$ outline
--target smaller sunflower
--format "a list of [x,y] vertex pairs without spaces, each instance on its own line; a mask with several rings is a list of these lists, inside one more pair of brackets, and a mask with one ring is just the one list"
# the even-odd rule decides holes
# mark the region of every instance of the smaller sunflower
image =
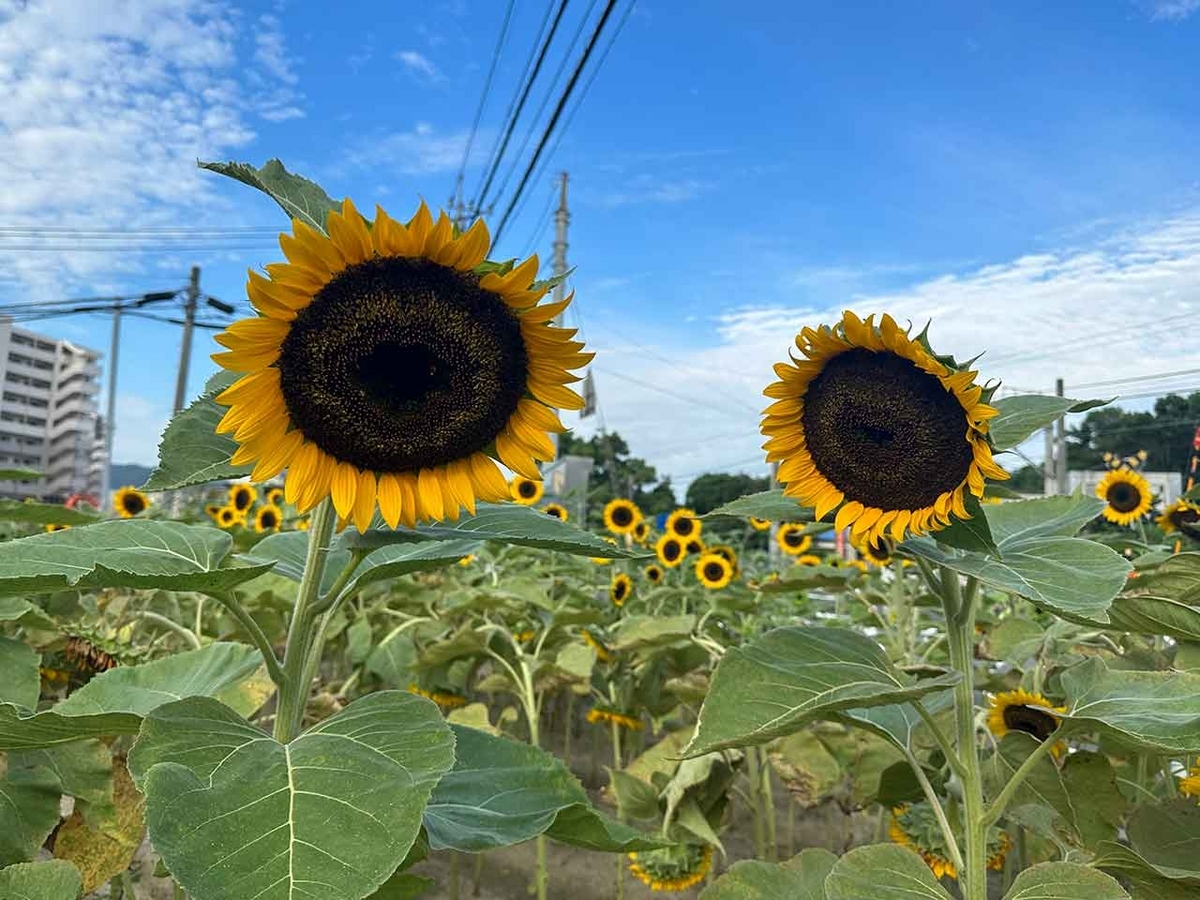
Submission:
[[654,892],[681,892],[700,884],[706,877],[711,869],[713,853],[712,846],[681,845],[660,850],[629,853],[631,874]]
[[755,517],[749,517],[749,523],[754,530],[759,531],[766,531],[770,529],[772,520]]
[[586,719],[591,724],[607,723],[614,724],[624,729],[637,731],[642,729],[643,725],[639,718],[630,714],[602,707],[595,707],[588,711]]
[[[597,565],[609,565],[614,561],[610,558],[602,557],[591,557],[590,561]],[[603,540],[612,545],[617,546],[617,542],[611,537],[604,537]]]
[[640,543],[644,543],[650,535],[650,527],[648,523],[645,519],[640,519],[635,526],[632,533],[634,540]]
[[260,506],[255,515],[255,529],[256,533],[277,532],[281,529],[283,517],[280,509],[272,504]]
[[737,552],[733,547],[723,544],[709,544],[705,550],[705,554],[715,554],[723,558],[730,563],[736,575],[739,566],[739,560]]
[[257,489],[252,484],[241,482],[231,485],[228,492],[229,504],[240,514],[245,516],[258,497]]
[[647,580],[653,584],[658,584],[663,580],[664,572],[660,566],[652,564],[645,567],[644,574]]
[[632,501],[622,498],[615,498],[607,503],[603,512],[603,519],[605,527],[615,534],[632,534],[642,516],[641,511]]
[[1179,498],[1166,507],[1155,521],[1164,533],[1169,534],[1183,529],[1190,526],[1195,527],[1200,521],[1200,506],[1183,499]]
[[311,519],[306,516],[298,521],[296,524],[296,530],[301,531],[308,531],[311,526]]
[[678,508],[669,515],[665,524],[666,533],[685,539],[692,538],[698,536],[702,529],[702,524],[692,509],[686,508]]
[[219,509],[216,520],[220,527],[228,529],[241,522],[242,518],[236,509],[230,506],[226,506]]
[[684,546],[685,552],[689,555],[703,554],[705,551],[705,544],[698,538],[691,538],[685,542]]
[[706,553],[700,557],[695,566],[696,577],[705,588],[713,590],[724,588],[731,582],[734,572],[732,564],[722,556],[710,553]]
[[524,643],[533,639],[537,635],[534,629],[526,629],[515,633],[514,632],[513,639],[519,643]]
[[788,555],[796,556],[802,554],[812,546],[812,537],[804,532],[805,525],[798,523],[787,523],[780,525],[776,535],[776,541],[781,550]]
[[676,568],[682,561],[685,554],[684,546],[680,539],[670,534],[665,534],[656,542],[655,551],[660,562],[667,568]]
[[542,512],[548,515],[556,518],[564,522],[569,520],[569,512],[565,507],[557,503],[549,503],[542,508]]
[[544,494],[544,485],[542,481],[530,479],[522,476],[516,476],[509,483],[510,495],[515,502],[521,505],[531,506],[539,502]]
[[1051,701],[1039,693],[1031,693],[1019,688],[1012,691],[1001,692],[989,698],[988,729],[998,739],[1011,731],[1019,731],[1031,735],[1040,742],[1047,740],[1058,728],[1060,721],[1059,717],[1032,707],[1042,707],[1061,713],[1066,711],[1065,707],[1052,705]]
[[631,594],[633,589],[632,579],[627,574],[621,573],[615,576],[610,584],[609,593],[610,598],[613,604],[619,608],[623,606]]
[[[913,804],[903,804],[893,809],[889,825],[889,836],[892,842],[909,849],[921,856],[938,880],[944,877],[958,878],[957,868],[949,858],[951,854],[946,846],[944,836],[929,805],[923,802]],[[1001,871],[1006,857],[1012,845],[1007,833],[992,826],[986,835],[988,857],[986,863],[988,870]]]
[[1125,469],[1110,470],[1100,482],[1096,489],[1097,496],[1106,501],[1107,505],[1102,512],[1103,517],[1110,522],[1123,526],[1127,526],[1140,519],[1150,511],[1152,503],[1152,488],[1145,478],[1133,471]]
[[222,508],[221,504],[213,503],[205,504],[204,512],[215,521],[217,520],[219,513]]
[[113,508],[121,518],[133,518],[146,510],[150,505],[149,496],[132,486],[124,486],[113,493]]
[[284,500],[284,489],[281,487],[272,487],[267,490],[265,497],[266,503],[280,508]]
[[458,709],[468,704],[468,697],[455,693],[436,691],[428,691],[413,683],[408,687],[409,692],[433,701],[443,711]]
[[611,653],[601,640],[586,629],[581,630],[581,636],[585,644],[590,647],[595,651],[597,659],[602,662],[610,661]]
[[885,567],[891,563],[891,545],[887,538],[876,538],[861,541],[856,547],[863,561],[870,566],[879,567]]
[[797,565],[810,566],[818,566],[822,565],[822,561],[819,555],[813,554],[802,554],[796,557],[795,562]]
[[46,532],[50,533],[65,530],[69,530],[71,526],[58,524],[48,524],[44,526]]

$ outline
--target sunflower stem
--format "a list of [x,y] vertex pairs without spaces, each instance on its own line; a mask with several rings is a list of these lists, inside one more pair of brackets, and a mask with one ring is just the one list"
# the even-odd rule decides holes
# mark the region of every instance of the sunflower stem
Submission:
[[309,657],[315,629],[316,617],[313,607],[318,597],[336,517],[331,500],[327,497],[313,509],[305,565],[289,630],[283,664],[284,681],[280,686],[274,730],[274,738],[281,743],[288,743],[298,735],[302,725],[311,682],[303,677],[309,666]]
[[920,762],[911,751],[906,749],[905,755],[938,822],[946,842],[951,858],[957,870],[961,871],[964,867],[964,861],[955,835],[941,803]]
[[[610,723],[613,754],[613,773],[622,770],[622,756],[620,726],[614,721]],[[624,883],[625,861],[620,854],[616,859],[616,894],[617,900],[624,900]],[[625,822],[625,814],[619,802],[618,804],[618,817],[621,822]]]
[[1030,755],[1026,758],[1009,779],[1001,791],[984,811],[982,819],[985,829],[999,820],[1016,791],[1027,777],[1046,755],[1050,753],[1056,742],[1056,732],[1040,743]]
[[259,625],[242,606],[234,595],[214,592],[207,595],[221,604],[224,609],[231,614],[247,633],[262,655],[270,677],[280,691],[286,680],[286,676],[269,640]]
[[191,630],[167,617],[149,610],[144,610],[133,614],[138,618],[157,624],[180,637],[188,644],[189,649],[201,649],[201,643],[197,635]]
[[962,780],[965,776],[965,768],[959,754],[951,743],[948,736],[934,717],[928,711],[919,698],[912,703],[931,733],[953,772]]

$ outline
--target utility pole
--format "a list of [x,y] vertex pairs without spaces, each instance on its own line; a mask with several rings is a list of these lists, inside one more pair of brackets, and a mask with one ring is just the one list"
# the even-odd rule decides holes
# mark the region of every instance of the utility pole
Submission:
[[[1061,495],[1069,494],[1069,481],[1066,438],[1066,419],[1064,414],[1057,419],[1056,426],[1056,454],[1055,458],[1056,468],[1057,493]],[[1064,397],[1064,381],[1059,377],[1056,381],[1056,397]]]
[[187,384],[190,365],[190,359],[195,317],[198,305],[200,268],[193,265],[186,294],[185,313],[179,367],[174,401],[173,412],[177,413],[183,408],[186,398]]
[[116,398],[120,328],[122,307],[118,302],[112,309],[113,316],[109,360],[106,415],[104,424],[105,454],[102,469],[101,509],[105,511],[112,511],[112,497],[111,468],[113,463]]
[[[553,275],[559,279],[567,273],[568,228],[570,220],[567,197],[568,193],[568,173],[564,171],[559,175],[560,202],[555,214],[555,241],[553,247]],[[565,283],[561,281],[554,287],[553,298],[555,302],[561,301],[565,295]],[[556,324],[561,326],[561,312],[556,319]]]

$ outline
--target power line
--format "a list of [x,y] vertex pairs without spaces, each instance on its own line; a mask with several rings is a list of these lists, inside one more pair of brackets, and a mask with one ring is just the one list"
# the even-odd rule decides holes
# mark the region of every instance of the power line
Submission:
[[582,55],[564,89],[531,159],[500,221],[495,234],[495,243],[498,243],[516,204],[520,199],[577,83],[616,5],[617,0],[607,0],[606,5]]
[[112,238],[144,235],[155,237],[174,235],[192,236],[271,235],[279,234],[279,226],[207,227],[171,226],[126,228],[57,226],[35,226],[0,226],[0,235],[26,235],[56,237]]
[[1190,369],[1117,379],[1087,383],[1071,384],[1071,389],[1102,387],[1147,381],[1151,381],[1163,378],[1170,378],[1200,374],[1200,368]]
[[272,250],[276,245],[272,244],[168,244],[94,245],[75,245],[46,243],[36,244],[7,244],[0,241],[0,253],[11,252],[34,252],[38,251],[73,252],[125,253],[138,252],[217,252],[254,250],[254,251]]
[[714,406],[711,402],[675,392],[651,382],[611,370],[593,366],[593,370],[628,382],[683,402],[702,407],[709,412],[722,412],[726,414],[739,417],[745,415],[744,411],[735,412],[729,409],[718,406]]
[[993,366],[999,363],[1022,362],[1054,355],[1061,353],[1064,347],[1071,347],[1094,346],[1097,340],[1112,335],[1122,335],[1110,343],[1135,339],[1149,333],[1156,332],[1168,327],[1175,322],[1194,319],[1195,311],[1142,324],[1128,324],[1123,327],[1100,332],[1062,342],[1049,349],[1038,351],[1001,355],[987,360],[986,365]]

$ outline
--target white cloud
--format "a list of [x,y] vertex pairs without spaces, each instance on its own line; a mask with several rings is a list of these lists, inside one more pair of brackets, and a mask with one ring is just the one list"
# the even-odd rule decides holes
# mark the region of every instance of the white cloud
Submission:
[[395,58],[403,64],[410,70],[430,81],[440,81],[444,77],[436,65],[427,57],[417,51],[411,50],[403,50],[394,54]]
[[113,462],[152,465],[157,461],[158,442],[170,416],[170,407],[166,401],[160,402],[135,394],[125,394],[118,391],[116,429],[113,435]]
[[627,183],[624,187],[609,191],[586,199],[601,207],[612,208],[634,204],[649,203],[680,203],[695,199],[712,187],[710,183],[697,179],[659,180],[650,176],[638,176]]
[[1185,19],[1200,10],[1200,0],[1153,0],[1150,5],[1151,17],[1155,20],[1178,21]]
[[[379,133],[369,136],[350,149],[346,156],[348,162],[365,168],[378,169],[390,168],[404,175],[428,175],[458,170],[470,135],[466,130],[450,133],[441,133],[428,123],[417,123],[410,131]],[[475,165],[491,142],[490,131],[481,129],[476,136],[469,164]]]

